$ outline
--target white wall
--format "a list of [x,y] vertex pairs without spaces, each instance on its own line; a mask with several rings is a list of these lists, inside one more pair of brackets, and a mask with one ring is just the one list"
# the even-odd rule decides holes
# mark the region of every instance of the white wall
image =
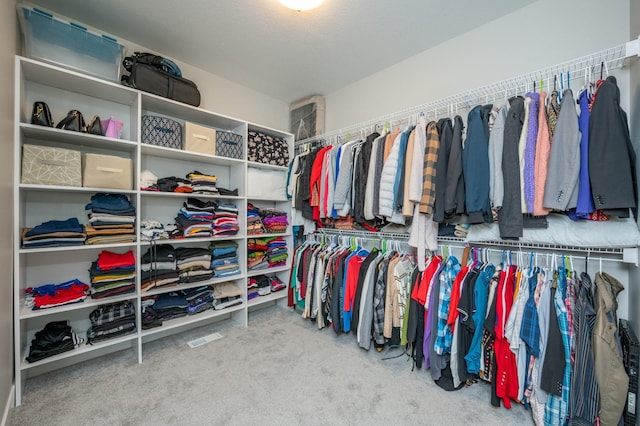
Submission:
[[3,42],[3,47],[0,51],[0,93],[4,94],[0,98],[0,139],[3,143],[3,155],[0,155],[0,209],[0,234],[4,236],[0,240],[0,270],[2,274],[0,280],[0,416],[4,414],[5,406],[8,402],[13,381],[13,313],[12,236],[13,164],[12,142],[13,138],[14,94],[14,56],[17,44],[17,21],[14,1],[1,1],[0,6],[0,38]]
[[[443,98],[457,93],[533,71],[623,43],[629,40],[629,0],[606,1],[602,0],[541,0],[531,5],[428,50],[326,96],[326,130],[333,130],[410,107]],[[433,18],[425,17],[425,26]]]
[[[637,157],[640,153],[640,58],[631,65],[629,92],[631,107],[629,119],[631,139],[636,151]],[[636,334],[640,336],[640,268],[635,268],[630,275],[629,296],[629,318],[632,322]],[[630,39],[637,39],[640,35],[640,2],[633,0],[630,5]],[[637,158],[636,170],[640,170],[640,158]]]

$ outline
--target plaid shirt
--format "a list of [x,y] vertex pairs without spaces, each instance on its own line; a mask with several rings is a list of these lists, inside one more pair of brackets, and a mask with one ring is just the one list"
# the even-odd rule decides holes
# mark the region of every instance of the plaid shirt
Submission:
[[135,314],[135,308],[132,302],[128,301],[124,301],[118,303],[102,305],[93,310],[90,314],[90,319],[93,326],[100,326],[117,320]]
[[451,352],[452,340],[452,328],[447,323],[451,298],[451,293],[453,282],[460,271],[461,267],[457,259],[453,256],[449,256],[445,263],[444,269],[439,276],[441,283],[439,291],[437,334],[434,344],[434,351],[439,355],[447,354]]
[[[571,382],[570,342],[569,329],[569,324],[567,316],[567,312],[562,294],[566,291],[562,286],[566,284],[566,280],[558,279],[558,291],[556,291],[554,299],[555,312],[551,312],[551,316],[556,313],[563,343],[565,364],[562,387],[562,396],[560,397],[549,393],[545,407],[544,418],[544,423],[550,425],[563,425],[567,423],[568,419],[568,407],[570,394]],[[563,275],[564,271],[559,271],[559,275]]]
[[387,270],[388,272],[389,258],[384,258],[379,265],[379,273],[375,285],[374,293],[373,316],[373,337],[376,344],[381,345],[385,343],[385,339],[383,334],[384,328],[385,306],[386,288]]
[[436,167],[438,159],[438,154],[440,143],[435,120],[427,124],[426,133],[426,139],[423,172],[423,184],[422,197],[420,203],[420,212],[428,215],[432,215],[435,199],[435,189]]

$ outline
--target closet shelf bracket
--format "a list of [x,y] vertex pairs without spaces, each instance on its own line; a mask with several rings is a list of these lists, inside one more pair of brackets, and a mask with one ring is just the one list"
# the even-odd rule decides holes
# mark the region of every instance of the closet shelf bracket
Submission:
[[623,251],[623,262],[625,263],[634,264],[636,267],[639,266],[639,252],[640,248],[638,247],[632,247],[630,248],[624,248]]
[[637,39],[633,40],[630,41],[626,43],[625,53],[625,57],[630,58],[635,56],[636,57],[640,57],[640,34]]

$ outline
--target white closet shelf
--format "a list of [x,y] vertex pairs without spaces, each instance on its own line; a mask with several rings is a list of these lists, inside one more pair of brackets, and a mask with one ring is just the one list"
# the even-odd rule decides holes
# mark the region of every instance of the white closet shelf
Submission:
[[271,233],[253,234],[249,234],[248,233],[247,238],[256,238],[260,239],[261,238],[282,237],[286,237],[292,234],[288,231],[284,233]]
[[70,252],[82,250],[99,250],[119,248],[128,247],[136,247],[136,241],[131,243],[106,244],[98,245],[89,245],[67,246],[52,247],[30,248],[21,248],[19,251],[20,254],[42,253],[45,252],[64,252],[68,251]]
[[66,193],[71,193],[75,192],[80,193],[111,193],[132,194],[136,194],[135,190],[110,189],[106,188],[78,187],[55,185],[27,184],[20,184],[18,189],[25,191],[45,191],[49,192],[62,191]]
[[253,299],[248,301],[248,307],[253,307],[261,305],[270,302],[286,298],[288,293],[286,288],[269,294],[264,296],[259,296]]
[[108,347],[113,346],[130,341],[136,340],[139,335],[135,332],[124,336],[95,343],[91,345],[84,343],[77,348],[51,357],[46,358],[30,364],[26,359],[29,351],[29,346],[26,347],[22,361],[20,365],[20,370],[26,370],[46,364],[49,364],[64,359]]
[[[42,84],[66,90],[72,87],[75,92],[89,96],[106,100],[126,105],[131,105],[135,103],[138,95],[138,91],[113,82],[58,67],[27,58],[21,57],[17,57],[21,63],[22,74],[25,80]],[[20,70],[18,70],[17,78],[19,78]]]
[[288,266],[281,266],[283,267],[266,268],[264,269],[248,271],[247,273],[247,277],[252,277],[260,275],[270,274],[287,271],[287,273],[290,269],[290,267]]
[[[209,242],[220,241],[235,240],[239,240],[244,239],[244,235],[237,235],[231,236],[209,237],[190,238],[172,239],[167,239],[155,240],[155,244],[184,244]],[[143,246],[147,246],[151,245],[152,241],[142,241],[139,243]]]
[[134,152],[137,148],[138,142],[121,139],[110,138],[103,136],[48,127],[30,124],[31,123],[20,123],[20,129],[23,135],[28,138],[40,139],[51,142],[70,144],[80,147],[87,147],[104,149],[107,148],[111,151]]
[[239,311],[246,309],[244,303],[220,310],[216,310],[210,309],[200,313],[196,314],[169,320],[168,321],[164,321],[162,326],[142,331],[142,337],[144,337],[159,333],[172,329],[198,322],[208,319],[230,314]]
[[174,285],[155,287],[148,291],[141,291],[141,297],[157,295],[174,291],[184,290],[209,285],[214,285],[222,283],[245,278],[245,274],[238,274],[225,277],[213,278],[209,280],[198,282]]
[[286,172],[290,169],[286,166],[281,166],[268,164],[257,162],[251,161],[247,161],[248,168],[249,167],[257,168],[261,169],[276,170]]
[[142,104],[143,116],[146,112],[176,117],[180,117],[182,120],[195,122],[203,125],[220,129],[232,131],[245,126],[246,122],[235,118],[210,112],[201,108],[182,103],[163,97],[158,96],[145,92],[141,92],[142,96]]
[[162,192],[151,191],[147,191],[141,190],[140,192],[142,197],[156,197],[179,198],[185,199],[188,198],[196,198],[213,199],[236,200],[244,200],[244,197],[238,196],[215,195],[211,194],[189,193]]
[[84,309],[94,308],[100,305],[136,299],[136,292],[132,292],[125,295],[118,295],[110,297],[106,297],[101,299],[93,299],[89,297],[84,301],[79,303],[75,303],[49,308],[33,310],[24,306],[24,298],[21,297],[21,303],[22,307],[20,311],[20,320],[34,318],[67,312]]
[[152,156],[166,158],[173,160],[180,160],[197,162],[201,162],[205,161],[209,164],[215,165],[232,166],[244,166],[245,162],[243,160],[218,156],[204,154],[188,151],[165,147],[147,144],[144,143],[140,145],[142,154],[146,156]]
[[248,201],[272,202],[287,202],[291,200],[284,198],[262,197],[259,196],[249,196],[247,197]]

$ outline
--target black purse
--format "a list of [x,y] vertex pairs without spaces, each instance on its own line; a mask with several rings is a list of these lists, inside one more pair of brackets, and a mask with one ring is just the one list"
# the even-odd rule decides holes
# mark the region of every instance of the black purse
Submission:
[[33,105],[33,109],[31,119],[31,124],[40,125],[42,126],[53,127],[53,123],[50,111],[48,105],[44,102],[40,101],[36,101]]
[[86,129],[86,133],[97,135],[104,136],[104,133],[102,124],[99,116],[95,115],[93,118]]
[[64,119],[59,122],[56,127],[60,129],[82,132],[86,131],[86,124],[83,116],[81,112],[77,110],[71,110]]

